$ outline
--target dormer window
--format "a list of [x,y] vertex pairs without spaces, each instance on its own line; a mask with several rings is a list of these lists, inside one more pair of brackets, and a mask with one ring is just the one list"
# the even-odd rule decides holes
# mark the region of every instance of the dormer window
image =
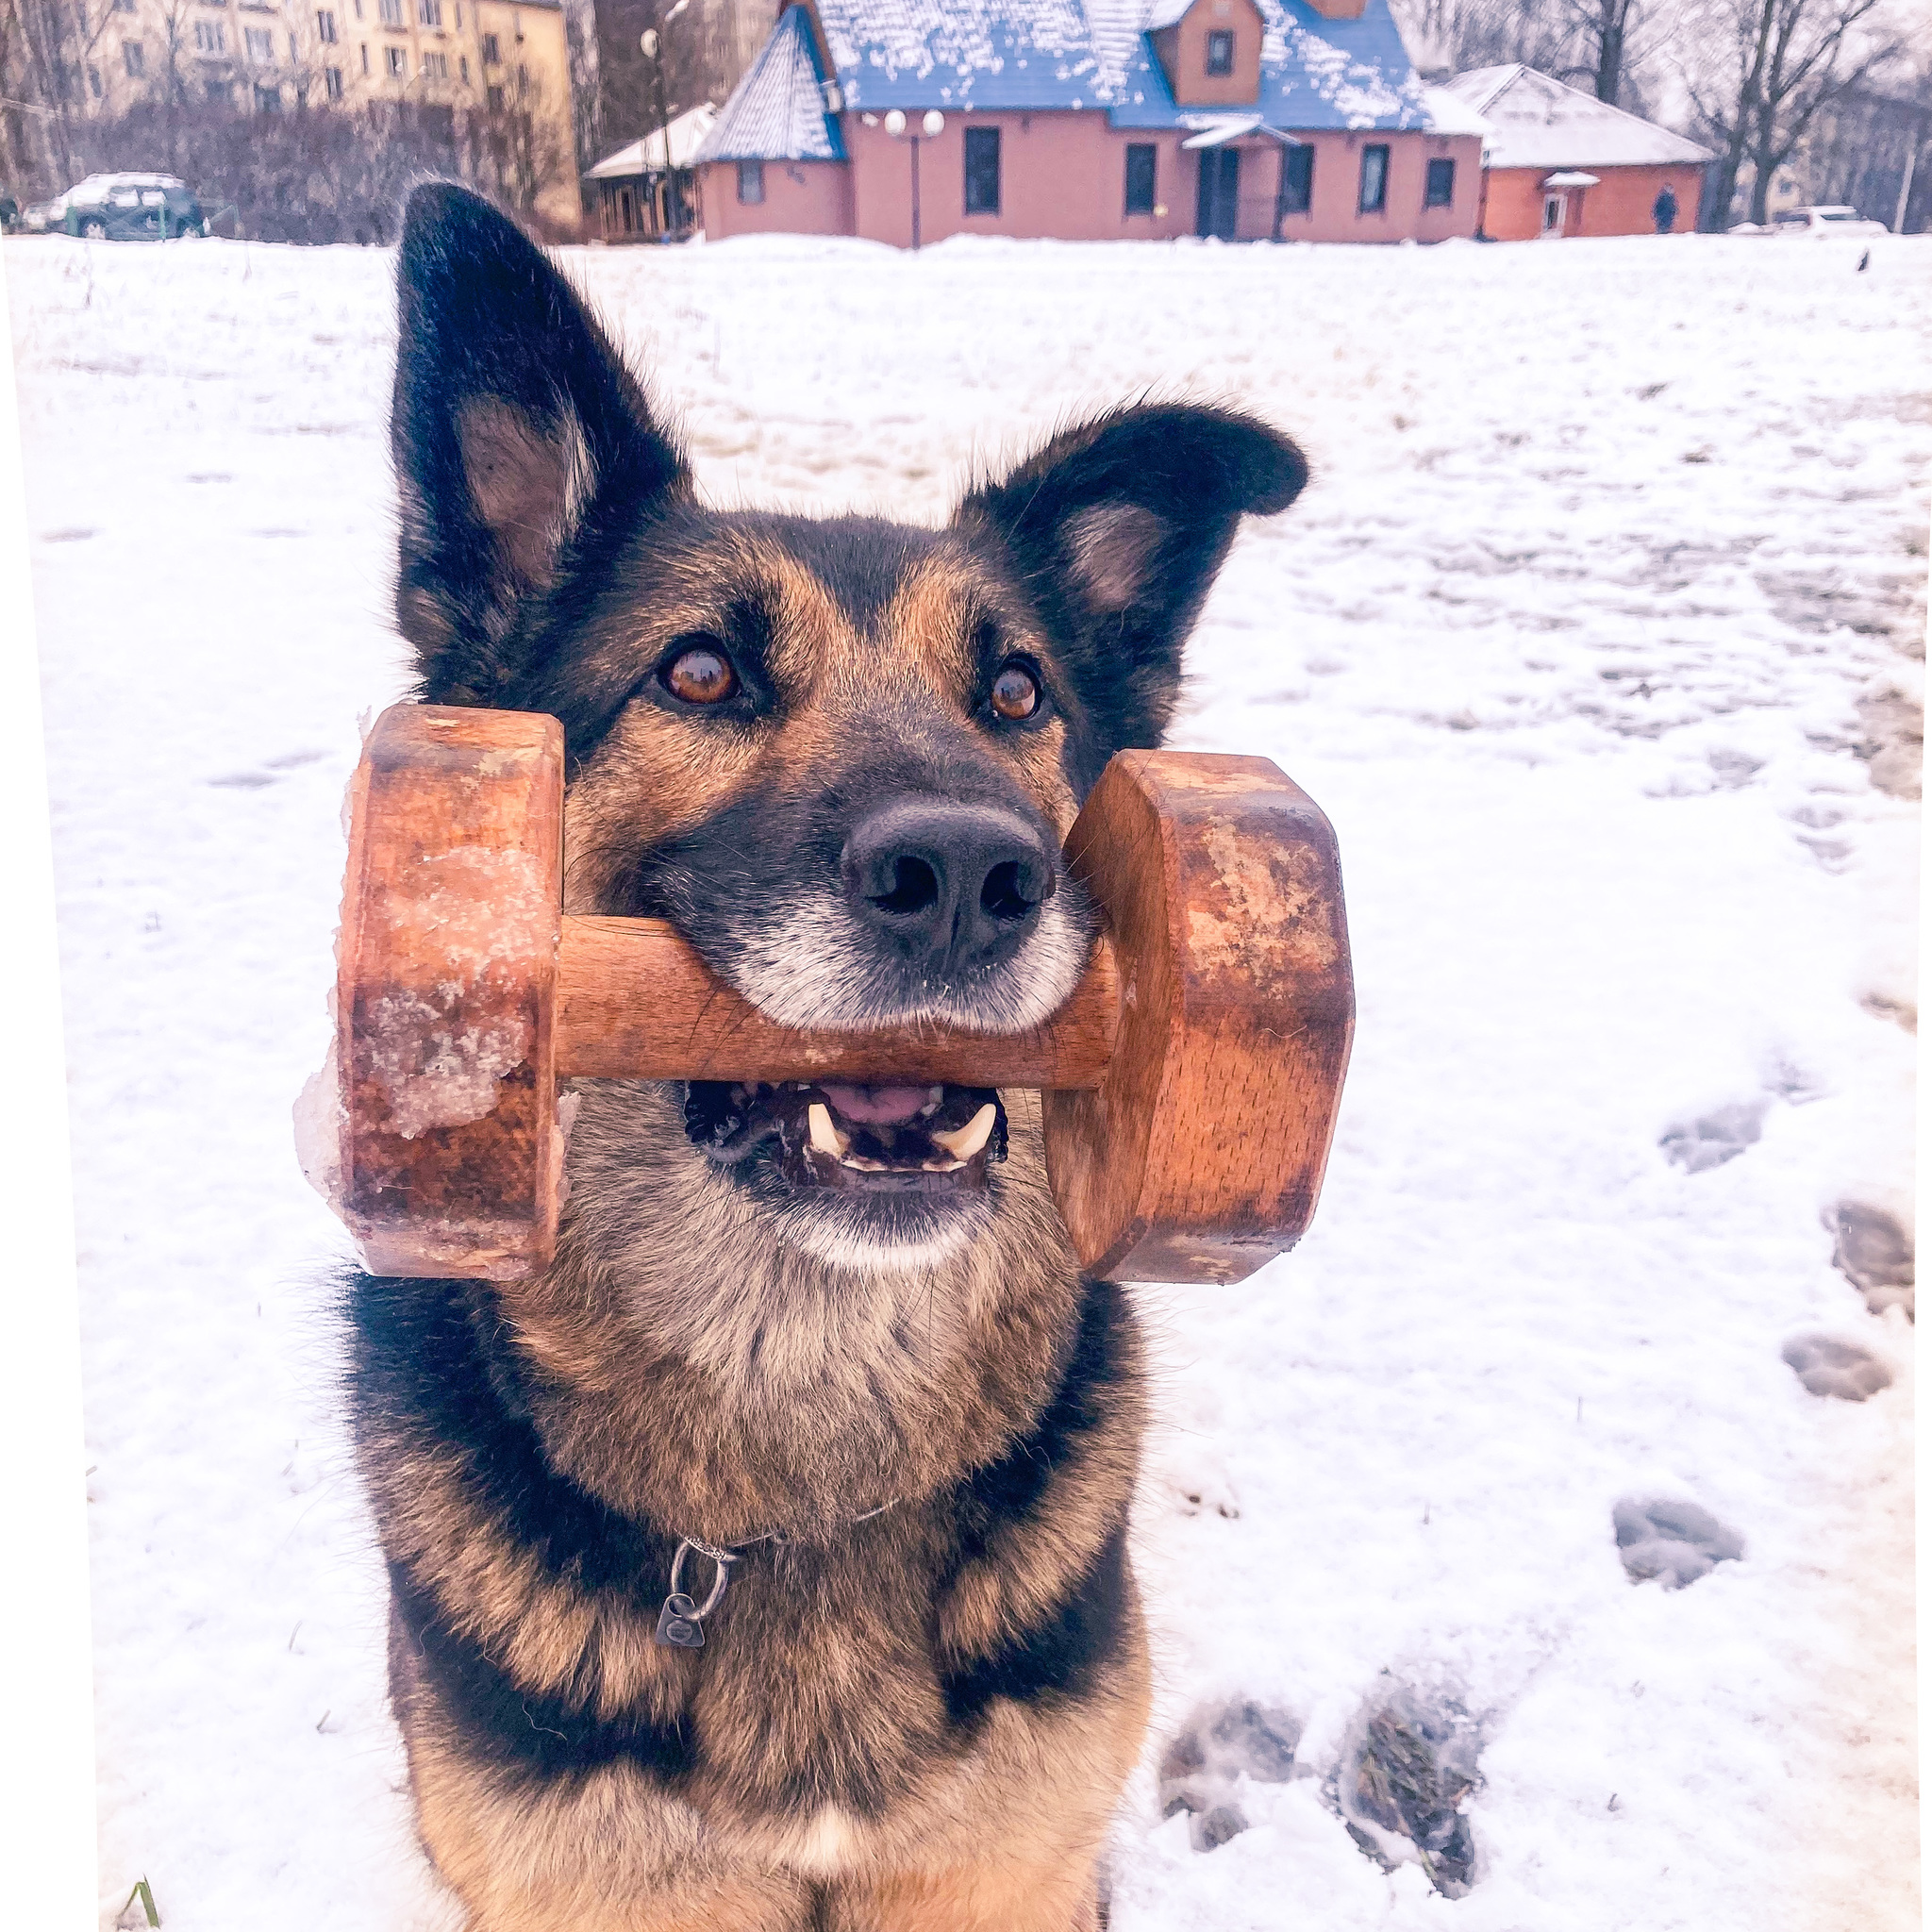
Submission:
[[1233,73],[1235,39],[1233,31],[1228,29],[1213,29],[1207,33],[1205,41],[1205,72],[1209,77],[1228,76]]

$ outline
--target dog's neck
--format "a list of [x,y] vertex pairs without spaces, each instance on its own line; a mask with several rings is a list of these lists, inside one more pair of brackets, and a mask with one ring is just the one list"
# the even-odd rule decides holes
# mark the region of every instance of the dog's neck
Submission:
[[1055,1384],[1077,1318],[1079,1274],[1045,1185],[1037,1097],[1009,1095],[1010,1152],[989,1210],[967,1238],[934,1254],[797,1240],[688,1142],[671,1091],[641,1082],[588,1088],[571,1136],[567,1217],[557,1263],[540,1281],[496,1291],[519,1382],[552,1464],[611,1505],[676,1531],[724,1543],[774,1530],[828,1530],[882,1502],[935,1495],[998,1454],[1038,1416]]

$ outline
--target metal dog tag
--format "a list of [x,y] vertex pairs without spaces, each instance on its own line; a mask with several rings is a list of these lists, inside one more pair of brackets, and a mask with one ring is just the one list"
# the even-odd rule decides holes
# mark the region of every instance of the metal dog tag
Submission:
[[675,1647],[696,1648],[704,1646],[705,1639],[693,1600],[685,1592],[674,1591],[665,1600],[657,1624],[655,1637],[658,1643]]

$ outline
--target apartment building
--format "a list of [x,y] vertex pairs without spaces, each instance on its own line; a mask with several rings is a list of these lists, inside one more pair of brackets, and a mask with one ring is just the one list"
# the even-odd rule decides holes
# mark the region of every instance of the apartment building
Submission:
[[386,107],[448,141],[454,154],[463,142],[492,158],[498,169],[524,176],[525,201],[558,230],[575,231],[582,218],[573,135],[570,69],[563,10],[558,0],[89,0],[84,57],[73,78],[89,112],[114,114],[163,95],[263,115],[333,105],[380,113]]

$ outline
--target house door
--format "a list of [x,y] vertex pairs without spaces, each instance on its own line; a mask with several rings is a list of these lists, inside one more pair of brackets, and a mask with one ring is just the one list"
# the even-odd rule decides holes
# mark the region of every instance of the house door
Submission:
[[1560,238],[1565,231],[1568,195],[1558,192],[1548,192],[1543,196],[1541,238]]
[[1212,236],[1229,242],[1236,239],[1239,195],[1240,152],[1230,146],[1201,150],[1197,209],[1197,235],[1204,238]]

